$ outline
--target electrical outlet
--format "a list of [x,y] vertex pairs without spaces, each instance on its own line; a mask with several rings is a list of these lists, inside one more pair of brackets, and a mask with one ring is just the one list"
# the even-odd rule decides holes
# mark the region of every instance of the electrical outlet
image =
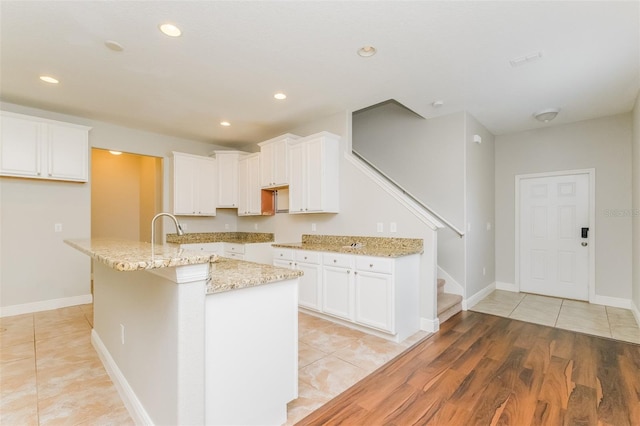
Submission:
[[180,223],[180,225],[183,231],[187,231],[188,229],[188,224],[183,222],[184,223]]
[[313,232],[317,231],[317,227],[316,223],[312,223],[311,225],[311,229]]
[[384,227],[383,223],[379,222],[377,224],[377,232],[384,232]]
[[483,272],[483,276],[486,276],[486,267],[483,267],[482,272]]
[[254,223],[254,230],[258,230],[259,228],[259,227],[258,223]]
[[487,232],[488,231],[490,231],[492,227],[492,226],[491,222],[487,222],[486,225]]
[[395,222],[390,222],[389,229],[390,232],[393,233],[397,232],[397,223]]
[[58,232],[62,232],[62,224],[60,223],[56,223],[54,226],[54,231],[58,233]]
[[125,343],[125,326],[122,324],[120,324],[121,332],[121,342],[123,346]]

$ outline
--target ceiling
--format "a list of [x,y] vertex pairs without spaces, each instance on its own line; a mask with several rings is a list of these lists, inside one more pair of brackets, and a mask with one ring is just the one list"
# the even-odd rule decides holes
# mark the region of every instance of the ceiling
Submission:
[[[549,1],[438,1],[255,1],[0,1],[0,6],[0,100],[70,114],[195,140],[229,145],[256,142],[282,133],[306,121],[347,110],[353,111],[393,98],[426,118],[467,110],[496,135],[547,126],[531,117],[534,112],[551,107],[562,108],[553,125],[631,111],[640,83],[640,2],[593,1],[577,2]],[[169,38],[158,30],[159,23],[174,22],[184,32],[180,38]],[[541,52],[540,59],[513,67],[509,60]],[[378,53],[365,59],[356,54],[358,48],[372,44]],[[50,85],[37,79],[44,73],[60,79],[59,85]],[[120,43],[125,49],[116,53],[105,46],[106,39]],[[289,97],[281,102],[272,97],[280,90]],[[431,104],[439,99],[445,104],[437,108]],[[232,126],[222,128],[220,121],[228,120]]]

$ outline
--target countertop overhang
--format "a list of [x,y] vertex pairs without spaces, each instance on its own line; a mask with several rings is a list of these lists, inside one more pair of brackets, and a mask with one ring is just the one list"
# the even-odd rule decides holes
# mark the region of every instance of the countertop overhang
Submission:
[[301,242],[289,243],[276,243],[272,244],[273,247],[324,252],[330,252],[379,257],[389,257],[394,258],[423,253],[423,239],[349,236],[311,235],[303,233]]

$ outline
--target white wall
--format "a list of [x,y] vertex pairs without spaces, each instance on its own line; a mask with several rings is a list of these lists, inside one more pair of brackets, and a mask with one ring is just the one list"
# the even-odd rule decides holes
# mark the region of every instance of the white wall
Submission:
[[[2,177],[0,184],[0,307],[6,307],[88,295],[90,291],[89,258],[63,243],[63,239],[90,238],[91,194],[90,182],[86,184],[9,178]],[[204,156],[214,149],[221,148],[214,145],[186,140],[127,128],[108,123],[5,103],[0,103],[0,109],[8,111],[90,126],[89,142],[92,147],[115,150],[164,158],[164,176],[163,189],[164,211],[171,211],[170,199],[170,153],[175,150]],[[188,224],[189,232],[223,230],[227,223],[232,231],[236,226],[236,212],[220,210],[216,218],[180,219]],[[63,232],[54,233],[54,223],[63,224]],[[164,229],[170,232],[172,224],[167,220],[164,224]]]
[[633,269],[633,273],[632,296],[635,307],[636,319],[640,323],[640,92],[639,90],[633,112],[633,185],[633,215],[633,255],[632,259]]
[[[465,290],[467,298],[476,294],[495,282],[495,235],[494,231],[495,201],[495,191],[494,136],[470,114],[465,113],[465,206],[467,227],[465,231]],[[473,141],[474,135],[479,135],[483,141],[479,144]]]
[[596,275],[595,279],[596,295],[625,299],[631,299],[631,272],[632,268],[631,247],[631,219],[630,215],[618,216],[607,215],[607,211],[631,211],[631,118],[630,113],[506,135],[497,136],[495,141],[496,251],[496,281],[515,284],[515,187],[514,175],[577,169],[596,168],[596,216],[595,220],[596,252]]

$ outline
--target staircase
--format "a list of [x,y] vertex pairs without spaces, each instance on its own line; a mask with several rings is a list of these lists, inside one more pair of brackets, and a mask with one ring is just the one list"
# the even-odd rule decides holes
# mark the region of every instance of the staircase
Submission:
[[443,279],[438,279],[437,282],[438,287],[437,294],[437,314],[440,324],[441,324],[462,310],[462,297],[461,295],[446,293],[444,292],[445,280]]

